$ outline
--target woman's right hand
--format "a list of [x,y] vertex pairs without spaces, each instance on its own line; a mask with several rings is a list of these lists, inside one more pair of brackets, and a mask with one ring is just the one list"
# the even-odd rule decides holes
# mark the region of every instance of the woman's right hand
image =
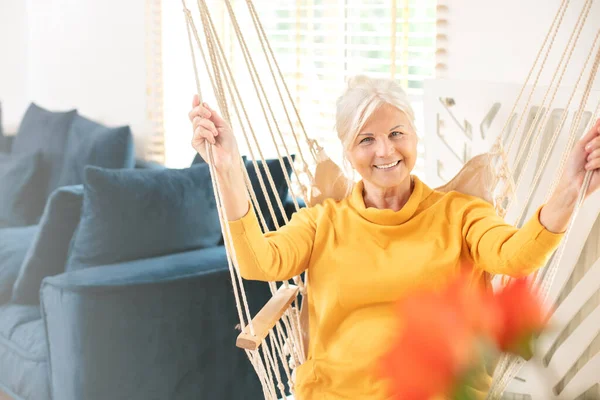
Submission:
[[222,172],[233,166],[238,164],[234,163],[239,157],[237,143],[230,126],[217,112],[209,107],[206,103],[200,104],[198,95],[194,95],[192,106],[193,107],[188,116],[193,126],[193,133],[192,146],[201,156],[205,162],[210,163],[210,161],[206,146],[206,142],[212,145],[212,151],[215,169]]

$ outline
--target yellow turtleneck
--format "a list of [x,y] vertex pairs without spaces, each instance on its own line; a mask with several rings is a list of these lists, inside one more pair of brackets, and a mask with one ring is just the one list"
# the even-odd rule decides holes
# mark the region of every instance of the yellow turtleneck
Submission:
[[545,264],[562,237],[545,229],[539,221],[539,211],[519,230],[507,224],[497,215],[491,205],[477,198],[456,192],[442,193],[431,189],[414,176],[414,190],[404,207],[399,212],[364,207],[362,182],[358,183],[350,196],[339,202],[328,200],[321,205],[296,212],[288,224],[277,231],[263,234],[253,210],[241,219],[229,223],[242,277],[253,280],[276,281],[286,280],[307,270],[309,285],[309,350],[306,362],[298,368],[296,378],[296,395],[299,400],[330,399],[385,399],[385,384],[374,375],[376,361],[387,348],[395,323],[394,304],[402,293],[416,287],[439,287],[454,277],[467,264],[474,280],[483,281],[486,273],[520,276],[527,275]]

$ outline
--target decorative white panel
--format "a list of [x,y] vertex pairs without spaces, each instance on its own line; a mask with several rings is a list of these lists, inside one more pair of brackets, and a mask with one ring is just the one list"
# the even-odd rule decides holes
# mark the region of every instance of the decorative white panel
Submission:
[[[426,132],[425,136],[426,172],[424,179],[429,185],[435,187],[443,184],[454,176],[468,159],[489,149],[507,121],[509,132],[513,133],[522,115],[523,121],[508,157],[515,177],[522,173],[516,195],[507,212],[506,221],[519,226],[546,200],[549,190],[556,176],[562,153],[568,143],[568,138],[582,94],[577,92],[570,107],[566,107],[573,88],[560,88],[552,105],[542,107],[549,114],[547,127],[541,131],[539,126],[533,132],[532,139],[540,132],[539,138],[525,145],[522,140],[534,120],[535,113],[540,107],[547,88],[540,88],[533,93],[530,108],[524,111],[526,97],[521,102],[514,113],[510,113],[522,86],[497,83],[440,80],[426,81],[425,93]],[[510,385],[503,398],[543,400],[556,399],[600,399],[600,218],[600,196],[596,194],[587,200],[577,217],[549,297],[549,303],[557,307],[550,322],[551,328],[540,339],[537,357],[527,363]],[[600,101],[600,91],[592,92],[577,130],[577,139],[584,133]],[[553,150],[545,166],[541,169],[543,157],[566,109],[568,113]],[[515,162],[518,153],[528,154],[531,148],[531,160],[527,165]],[[536,171],[542,171],[538,184],[533,187]],[[532,187],[531,201],[525,202]],[[519,218],[523,206],[527,212]]]

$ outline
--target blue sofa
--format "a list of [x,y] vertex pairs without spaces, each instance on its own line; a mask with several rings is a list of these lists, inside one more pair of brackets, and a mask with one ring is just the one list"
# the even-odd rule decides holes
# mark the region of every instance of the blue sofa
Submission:
[[[176,399],[263,399],[260,384],[244,352],[235,347],[238,319],[223,242],[200,248],[192,243],[189,249],[146,257],[102,263],[102,255],[95,265],[87,252],[74,262],[73,252],[86,246],[85,240],[78,240],[85,229],[84,216],[77,213],[68,217],[78,223],[52,223],[56,208],[71,214],[74,208],[86,215],[84,201],[87,185],[69,182],[72,186],[53,188],[44,211],[35,225],[0,228],[0,258],[13,259],[15,264],[32,259],[32,247],[38,247],[39,237],[53,234],[40,232],[48,226],[61,232],[68,244],[67,265],[57,264],[61,257],[37,260],[47,270],[33,280],[35,293],[24,300],[9,291],[21,281],[23,271],[0,271],[0,390],[16,400]],[[270,297],[267,285],[259,282],[245,282],[252,314],[256,313]],[[137,171],[164,170],[160,166],[137,161],[137,169],[127,172],[131,178]],[[11,152],[12,138],[0,135],[0,152]],[[283,197],[289,215],[294,206],[284,189],[277,194]],[[84,268],[69,268],[81,262],[91,264]],[[133,228],[123,224],[121,231]],[[98,172],[110,176],[113,172]]]
[[[244,352],[235,347],[237,317],[224,247],[217,247],[71,272],[45,279],[41,289],[41,315],[48,345],[46,367],[49,373],[48,382],[51,397],[33,397],[29,398],[81,399],[261,399],[263,394]],[[269,298],[264,284],[249,282],[247,289],[254,313]]]
[[[85,399],[259,399],[263,397],[259,383],[243,351],[235,347],[237,317],[224,246],[210,248],[86,269],[45,278],[40,289],[41,305],[3,304],[0,308],[0,389],[15,399],[62,399],[66,400]],[[265,284],[247,281],[246,288],[252,310],[255,314],[270,296]]]

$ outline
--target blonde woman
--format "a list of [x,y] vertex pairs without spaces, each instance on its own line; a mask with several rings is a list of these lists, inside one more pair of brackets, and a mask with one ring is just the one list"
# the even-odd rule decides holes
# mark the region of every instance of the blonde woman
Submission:
[[[559,243],[566,228],[586,171],[594,170],[588,195],[600,187],[600,120],[575,146],[556,192],[521,229],[516,229],[497,216],[491,205],[480,199],[456,192],[442,193],[433,190],[411,173],[416,163],[418,140],[414,124],[414,113],[405,93],[395,81],[358,76],[350,80],[347,88],[337,102],[336,129],[349,163],[362,178],[343,201],[326,200],[323,204],[297,212],[288,224],[277,231],[263,234],[245,191],[244,177],[238,162],[238,147],[231,129],[215,110],[195,99],[189,117],[194,129],[192,145],[206,161],[205,140],[212,145],[215,165],[242,275],[245,279],[271,281],[286,280],[307,270],[310,282],[309,299],[310,343],[306,362],[297,370],[296,395],[298,399],[386,399],[386,384],[374,375],[375,364],[389,342],[394,324],[393,304],[401,294],[417,286],[438,287],[453,278],[465,264],[470,266],[472,281],[483,281],[485,273],[524,276],[543,266]],[[475,388],[483,397],[488,387]]]

